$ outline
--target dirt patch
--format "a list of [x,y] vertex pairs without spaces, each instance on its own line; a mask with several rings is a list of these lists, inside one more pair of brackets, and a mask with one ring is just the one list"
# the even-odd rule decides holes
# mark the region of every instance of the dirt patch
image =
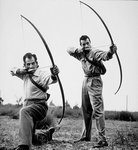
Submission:
[[[74,140],[76,140],[80,138],[82,126],[82,120],[80,119],[63,119],[62,123],[60,124],[62,125],[61,129],[53,134],[53,141],[44,144],[40,146],[34,146],[33,145],[32,150],[91,150],[95,148],[92,148],[92,147],[96,141],[97,137],[96,139],[95,121],[93,121],[92,136],[92,140],[89,142],[84,142],[74,143]],[[138,122],[134,122],[114,121],[106,120],[106,133],[109,146],[104,148],[100,148],[100,150],[123,150],[121,149],[128,150],[133,150],[138,149]],[[18,120],[10,119],[9,117],[1,116],[0,117],[0,150],[5,150],[10,149],[17,146],[19,142],[18,131],[19,127],[18,126]]]

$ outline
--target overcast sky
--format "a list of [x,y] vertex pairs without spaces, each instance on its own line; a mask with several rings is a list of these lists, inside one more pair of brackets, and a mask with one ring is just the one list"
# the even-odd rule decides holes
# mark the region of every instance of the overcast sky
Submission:
[[[22,56],[27,52],[35,53],[38,56],[39,66],[48,71],[51,63],[46,50],[42,42],[34,29],[24,20],[20,16],[21,14],[28,18],[37,27],[44,37],[49,47],[54,58],[55,64],[59,67],[60,71],[59,75],[63,85],[66,101],[67,99],[71,106],[77,105],[81,106],[81,88],[84,75],[79,61],[68,55],[67,48],[72,46],[79,47],[79,37],[83,34],[90,36],[93,46],[106,51],[108,50],[111,43],[108,34],[96,15],[87,7],[80,4],[78,0],[0,0],[0,75],[0,87],[1,95],[5,102],[6,103],[16,103],[16,99],[21,97],[22,93],[22,88],[23,82],[16,77],[12,77],[8,71],[14,66],[21,67],[23,66]],[[121,61],[123,72],[123,80],[121,89],[116,95],[114,94],[119,86],[120,78],[119,68],[117,60],[115,56],[109,61],[104,63],[107,69],[107,73],[102,77],[104,84],[103,94],[105,105],[105,110],[121,110],[138,111],[138,66],[137,68],[138,60],[138,17],[138,1],[103,1],[85,0],[84,2],[88,4],[98,12],[108,26],[114,41],[118,48],[118,54]],[[56,84],[51,86],[50,94],[51,92],[51,100],[57,105],[62,105],[62,100],[58,84]]]

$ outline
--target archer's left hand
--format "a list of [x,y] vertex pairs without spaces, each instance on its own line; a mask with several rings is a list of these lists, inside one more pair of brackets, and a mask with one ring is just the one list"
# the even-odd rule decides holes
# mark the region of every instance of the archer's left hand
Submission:
[[55,76],[59,74],[59,69],[56,65],[50,68],[51,72],[51,74]]
[[112,45],[111,47],[110,45],[110,53],[113,54],[117,51],[117,46],[116,45]]

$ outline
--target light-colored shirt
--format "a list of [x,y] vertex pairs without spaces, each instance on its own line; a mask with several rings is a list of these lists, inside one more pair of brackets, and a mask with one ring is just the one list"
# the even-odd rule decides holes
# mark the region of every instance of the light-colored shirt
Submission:
[[[82,66],[82,68],[86,76],[90,76],[96,74],[100,74],[100,70],[99,70],[100,68],[87,61],[86,57],[82,51],[81,52],[76,48],[72,47],[68,49],[68,53],[72,56],[79,60],[81,62]],[[94,60],[100,61],[104,61],[108,60],[112,58],[112,55],[110,55],[110,52],[99,50],[92,48],[92,50],[87,54],[87,58],[92,61],[96,61]]]
[[24,87],[23,91],[24,93],[23,98],[26,99],[43,99],[47,98],[47,94],[46,93],[49,88],[49,85],[57,82],[57,80],[54,80],[51,78],[51,74],[47,72],[43,71],[39,69],[37,69],[34,73],[32,77],[33,80],[46,89],[46,92],[44,92],[34,85],[29,78],[29,75],[27,74],[23,75],[19,74],[16,73],[17,69],[15,69],[15,75],[24,81]]

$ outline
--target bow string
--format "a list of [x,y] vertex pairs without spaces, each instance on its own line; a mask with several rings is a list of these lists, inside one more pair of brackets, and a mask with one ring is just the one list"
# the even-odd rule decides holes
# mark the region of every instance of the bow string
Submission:
[[[35,30],[38,34],[42,41],[47,51],[51,61],[53,68],[55,65],[54,60],[51,52],[44,38],[40,32],[32,22],[28,19],[22,15],[21,14],[21,18],[23,18],[32,25]],[[58,75],[56,75],[59,85],[62,97],[63,105],[63,110],[62,115],[58,123],[59,124],[60,124],[64,116],[65,110],[65,99],[64,92],[62,84]]]
[[[82,4],[83,4],[89,8],[96,14],[103,24],[109,36],[111,43],[111,45],[115,45],[113,39],[109,30],[107,26],[101,17],[92,7],[85,3],[81,1],[79,2]],[[121,63],[119,57],[117,53],[117,50],[115,53],[119,66],[120,70],[120,81],[119,86],[116,92],[115,93],[116,95],[119,90],[121,86],[122,82],[122,70]]]

